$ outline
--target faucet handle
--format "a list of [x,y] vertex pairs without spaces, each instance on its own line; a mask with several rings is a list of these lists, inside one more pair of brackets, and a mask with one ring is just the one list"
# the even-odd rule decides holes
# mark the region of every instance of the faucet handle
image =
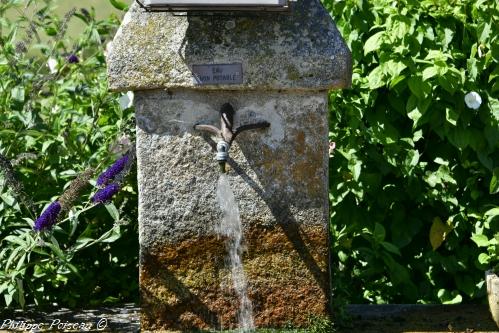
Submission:
[[249,124],[240,126],[234,131],[234,135],[233,138],[234,138],[239,134],[242,132],[249,130],[256,129],[261,129],[270,127],[270,123],[266,121],[262,121],[253,124]]
[[208,132],[218,136],[221,136],[221,132],[219,129],[212,125],[204,124],[196,124],[195,126],[194,124],[194,129],[197,130]]

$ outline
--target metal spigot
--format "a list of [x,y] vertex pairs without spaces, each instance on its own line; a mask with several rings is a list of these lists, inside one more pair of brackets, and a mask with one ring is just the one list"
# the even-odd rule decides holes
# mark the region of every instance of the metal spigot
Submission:
[[270,127],[270,123],[264,121],[246,125],[240,126],[234,129],[234,115],[235,111],[231,104],[227,103],[221,107],[220,116],[221,114],[221,122],[220,129],[212,125],[200,124],[196,124],[194,127],[195,130],[205,131],[217,135],[220,139],[217,145],[217,150],[216,159],[219,163],[221,172],[226,173],[226,163],[229,157],[229,150],[232,143],[241,132],[253,129],[266,128]]

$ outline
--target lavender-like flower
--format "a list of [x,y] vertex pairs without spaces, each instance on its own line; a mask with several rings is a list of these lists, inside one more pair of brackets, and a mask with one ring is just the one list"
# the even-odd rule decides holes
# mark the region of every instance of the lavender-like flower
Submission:
[[130,156],[127,154],[125,155],[119,159],[99,176],[96,183],[97,186],[102,186],[106,185],[111,181],[126,168],[129,164],[130,160]]
[[108,185],[104,188],[97,191],[96,193],[92,198],[92,202],[97,203],[105,203],[109,202],[116,193],[120,190],[120,186],[115,183],[113,183]]
[[23,184],[19,180],[16,176],[13,166],[12,162],[0,153],[0,174],[4,173],[3,174],[7,185],[11,187],[14,192],[19,198],[26,207],[35,215],[35,209],[31,198],[25,193]]
[[77,176],[70,184],[59,198],[58,200],[61,205],[63,212],[68,212],[72,207],[76,201],[81,195],[86,188],[90,179],[94,173],[94,168],[89,168]]
[[38,218],[35,222],[34,226],[34,230],[37,231],[41,231],[47,229],[51,229],[53,226],[57,221],[58,216],[61,210],[61,206],[59,202],[58,201],[54,201],[54,202],[50,204],[44,212]]
[[68,63],[73,64],[77,63],[79,62],[79,58],[74,54],[72,54],[67,57],[67,59]]

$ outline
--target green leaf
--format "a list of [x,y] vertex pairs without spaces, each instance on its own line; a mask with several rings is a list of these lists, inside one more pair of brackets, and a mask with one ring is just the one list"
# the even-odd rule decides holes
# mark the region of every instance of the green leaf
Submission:
[[376,241],[376,242],[380,243],[383,242],[386,236],[386,232],[384,226],[376,222],[374,230],[373,235]]
[[442,87],[447,91],[452,94],[459,89],[463,87],[460,86],[463,84],[465,78],[464,77],[464,73],[460,70],[456,68],[450,66],[448,70],[445,74],[438,77],[438,81],[441,86]]
[[384,35],[384,31],[380,31],[368,38],[364,45],[364,55],[366,55],[371,52],[379,49],[382,44]]
[[489,245],[489,241],[486,235],[482,234],[474,234],[471,238],[477,245],[479,247],[488,247]]
[[23,249],[22,247],[16,247],[11,253],[5,265],[5,271],[7,271],[10,267],[11,265],[18,255]]
[[440,289],[437,294],[437,296],[443,304],[458,304],[462,302],[462,297],[459,293],[458,291],[454,291],[450,292],[449,291],[444,289]]
[[381,87],[385,85],[383,71],[383,66],[379,66],[372,70],[368,77],[369,89],[373,90]]
[[4,193],[0,195],[1,198],[7,205],[12,206],[14,205],[16,201],[14,197],[11,195],[7,193]]
[[499,207],[495,207],[485,212],[484,217],[487,217],[487,222],[489,223],[495,218],[499,216]]
[[457,121],[459,117],[459,114],[452,108],[447,107],[446,110],[446,118],[447,122],[454,126],[458,125],[457,124]]
[[489,187],[489,193],[491,194],[495,194],[499,192],[499,167],[493,170],[493,173],[491,181]]
[[400,250],[393,244],[386,242],[382,241],[381,244],[386,250],[394,254],[401,256]]
[[78,251],[82,249],[87,247],[87,245],[91,243],[94,239],[87,237],[82,237],[80,236],[77,240],[75,245],[74,248],[75,251]]
[[420,77],[418,76],[413,76],[409,79],[408,84],[409,88],[414,95],[419,99],[423,99],[426,98],[431,91],[431,86]]
[[431,245],[432,245],[433,250],[434,250],[438,249],[445,240],[447,236],[452,229],[452,227],[447,224],[444,224],[439,217],[435,217],[433,220],[432,226],[431,226],[429,236]]
[[18,278],[16,278],[17,287],[17,291],[18,301],[21,307],[24,308],[25,304],[24,289],[22,280]]
[[406,166],[409,168],[415,167],[418,164],[420,156],[418,150],[411,150],[413,149],[409,150],[405,161]]
[[470,79],[474,81],[476,80],[478,73],[477,62],[478,61],[474,58],[467,60],[467,68],[469,75]]
[[52,26],[46,26],[45,29],[46,34],[49,36],[56,36],[57,34],[57,29]]
[[447,161],[440,157],[436,157],[434,160],[434,162],[440,165],[444,165],[447,166],[449,165],[449,161]]
[[13,290],[7,294],[4,294],[4,299],[7,307],[12,303],[14,292],[15,294],[15,289]]
[[112,203],[108,203],[110,204],[106,204],[105,207],[115,222],[119,220],[119,212],[115,205]]
[[[406,78],[406,76],[404,75],[400,75],[393,77],[391,81],[390,82],[390,89],[393,89],[397,88],[397,85],[403,83]],[[389,101],[393,104],[394,104],[393,101]]]
[[439,70],[437,66],[432,66],[424,69],[422,73],[422,79],[425,81],[439,74]]
[[413,142],[417,142],[421,139],[423,138],[423,131],[421,130],[417,130],[419,131],[415,131],[413,137]]
[[456,284],[460,291],[462,291],[471,297],[474,297],[474,295],[477,290],[474,279],[469,275],[460,274],[456,274],[455,277]]
[[117,0],[109,0],[112,5],[117,9],[123,11],[127,11],[128,9],[128,5],[125,3],[121,1]]
[[413,95],[411,95],[408,100],[406,105],[406,109],[408,117],[415,123],[421,118],[422,114],[417,107],[417,99],[418,98]]
[[45,245],[51,249],[56,255],[57,257],[63,261],[67,260],[66,259],[63,252],[60,247],[59,244],[53,235],[51,235],[50,240],[50,242],[46,242]]
[[115,241],[121,237],[121,231],[119,226],[116,226],[114,227],[103,235],[99,240],[105,243],[110,243]]
[[19,237],[15,235],[8,235],[2,240],[16,244],[17,244],[23,247],[27,247],[27,244],[25,240],[20,237]]
[[413,121],[413,129],[414,129],[422,125],[428,121],[428,117],[423,117],[428,109],[431,103],[431,99],[427,98],[422,100],[418,100],[418,99],[415,95],[411,95],[408,100],[406,107],[407,116]]
[[18,86],[16,87],[14,87],[11,91],[11,96],[13,100],[20,102],[24,102],[25,98],[25,92],[24,87]]
[[495,98],[490,97],[489,99],[489,103],[491,112],[491,114],[495,120],[499,122],[499,100]]
[[478,262],[483,265],[488,265],[490,261],[490,256],[485,253],[480,253],[478,257]]
[[42,146],[42,153],[45,153],[50,146],[50,145],[56,141],[53,140],[48,140],[44,141],[44,142]]
[[383,260],[388,267],[390,274],[391,282],[395,285],[399,285],[408,283],[411,279],[408,270],[403,266],[394,260],[392,256],[385,252],[382,256]]
[[405,215],[404,206],[400,206],[399,211],[394,213],[399,216],[396,220],[392,221],[391,227],[392,243],[393,243],[400,248],[404,247],[411,243],[417,236],[423,225],[420,219],[412,218],[407,218]]
[[483,22],[479,24],[477,28],[477,35],[478,41],[479,43],[484,42],[486,42],[490,35],[492,31],[491,26],[491,24],[487,22]]
[[407,68],[407,67],[404,63],[399,61],[395,61],[391,59],[386,62],[382,63],[380,67],[383,69],[383,73],[387,75],[392,79],[396,78],[397,77],[401,74],[403,70]]

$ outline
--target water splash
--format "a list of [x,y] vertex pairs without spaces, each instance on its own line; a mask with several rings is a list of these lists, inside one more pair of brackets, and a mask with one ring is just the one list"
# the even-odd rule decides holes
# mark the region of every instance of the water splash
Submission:
[[242,332],[248,332],[254,330],[253,311],[252,304],[247,295],[247,284],[246,277],[244,272],[241,258],[242,250],[242,238],[243,234],[242,225],[239,216],[239,209],[229,182],[227,175],[222,174],[219,179],[217,190],[217,199],[223,213],[223,217],[217,231],[220,234],[227,237],[228,258],[233,282],[233,287],[240,300],[240,305],[238,318],[239,322],[239,330]]

